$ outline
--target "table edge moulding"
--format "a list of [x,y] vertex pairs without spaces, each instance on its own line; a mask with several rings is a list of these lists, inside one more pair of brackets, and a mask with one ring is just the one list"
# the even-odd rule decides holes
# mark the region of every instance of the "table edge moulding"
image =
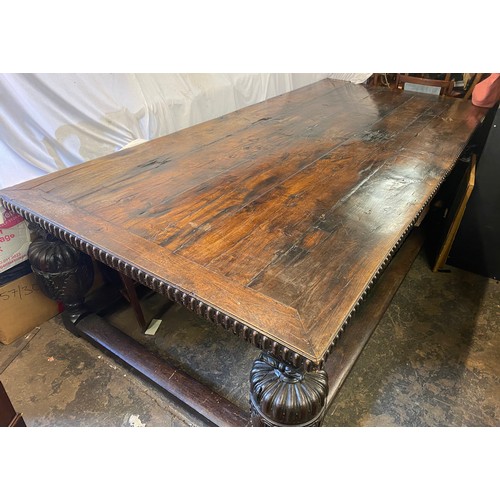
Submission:
[[[385,310],[421,246],[423,238],[414,227],[446,178],[473,133],[482,122],[485,114],[467,102],[453,103],[446,97],[416,97],[414,102],[425,110],[427,120],[439,131],[442,120],[446,164],[429,179],[409,178],[408,183],[423,187],[405,209],[404,216],[387,238],[370,270],[353,292],[353,299],[338,318],[334,315],[321,328],[336,324],[333,330],[319,336],[314,335],[312,329],[318,324],[304,319],[304,310],[282,301],[215,271],[185,254],[172,251],[78,205],[58,192],[58,178],[70,186],[70,180],[100,166],[119,165],[121,161],[138,162],[136,170],[156,160],[154,148],[184,138],[201,136],[205,131],[217,130],[218,123],[242,122],[246,116],[251,117],[264,133],[272,118],[267,116],[269,109],[278,109],[284,122],[294,131],[293,118],[287,116],[287,102],[293,102],[292,109],[300,109],[300,96],[331,89],[338,109],[342,110],[343,102],[356,87],[345,82],[323,81],[156,140],[148,143],[0,191],[0,199],[4,207],[24,216],[37,236],[30,246],[29,259],[42,289],[51,298],[61,301],[65,305],[64,323],[71,332],[83,336],[124,362],[128,366],[166,390],[215,425],[298,426],[319,426],[328,406]],[[250,415],[197,381],[157,358],[86,308],[85,297],[93,282],[92,258],[192,311],[262,350],[250,373]],[[344,132],[345,140],[335,138],[330,154],[340,145],[356,141],[373,148],[382,157],[381,164],[392,165],[405,154],[416,154],[420,163],[431,160],[435,145],[426,143],[425,133],[408,136],[410,140],[425,143],[421,153],[413,153],[400,146],[395,151],[383,149],[393,139],[389,132],[373,128],[367,131]],[[387,102],[387,116],[411,99],[411,93],[397,102],[400,93],[378,88],[365,91],[382,96]],[[314,136],[314,115],[305,133],[301,128],[299,139],[313,149],[325,138]],[[363,110],[352,103],[353,119],[363,123]],[[236,132],[222,139],[222,145],[239,137]],[[320,96],[314,102],[317,110],[326,98]],[[461,135],[455,139],[452,134],[459,125]],[[334,130],[342,126],[329,117]],[[464,124],[448,124],[460,117]],[[321,151],[319,158],[328,160],[328,155]],[[280,186],[295,174],[279,180]],[[446,115],[452,107],[455,114]]]

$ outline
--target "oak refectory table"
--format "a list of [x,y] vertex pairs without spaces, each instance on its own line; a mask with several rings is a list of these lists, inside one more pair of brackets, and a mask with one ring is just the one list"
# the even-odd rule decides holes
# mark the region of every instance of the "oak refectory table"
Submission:
[[[92,340],[159,385],[217,425],[320,426],[327,406],[370,335],[372,321],[384,311],[401,280],[397,278],[415,257],[419,247],[409,244],[415,225],[484,118],[485,111],[464,100],[371,87],[327,79],[215,119],[133,147],[2,190],[0,198],[5,207],[16,212],[39,229],[29,251],[30,261],[45,293],[65,303],[64,321],[69,329]],[[93,280],[91,257],[178,303],[262,350],[249,375],[250,415],[195,380],[158,359],[85,307],[84,298]]]

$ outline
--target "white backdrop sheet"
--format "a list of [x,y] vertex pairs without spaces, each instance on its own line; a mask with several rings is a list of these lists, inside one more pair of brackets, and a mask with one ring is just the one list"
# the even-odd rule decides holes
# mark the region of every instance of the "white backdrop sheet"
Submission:
[[357,83],[365,82],[371,73],[331,74],[324,73],[304,74],[119,74],[0,74],[0,189],[117,151],[133,141],[152,139],[213,118],[328,77],[347,80]]

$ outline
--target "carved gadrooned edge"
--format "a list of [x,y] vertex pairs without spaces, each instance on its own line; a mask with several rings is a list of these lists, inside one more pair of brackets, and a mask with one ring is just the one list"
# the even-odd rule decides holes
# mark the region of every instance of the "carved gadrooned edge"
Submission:
[[260,357],[253,364],[250,375],[250,400],[252,423],[257,426],[295,426],[308,427],[321,425],[326,408],[326,401],[328,393],[328,376],[326,372],[320,370],[310,373],[295,369],[265,353],[261,353]]
[[45,220],[5,200],[1,200],[5,208],[20,214],[24,219],[39,226],[47,232],[99,261],[160,294],[192,311],[196,314],[213,323],[220,326],[260,349],[267,352],[293,366],[308,371],[317,370],[317,365],[312,361],[270,338],[264,334],[252,328],[168,283],[158,278],[151,276],[144,271],[121,259],[99,248],[52,223]]
[[[37,234],[41,235],[33,241],[28,250],[28,258],[35,277],[41,289],[45,295],[64,304],[64,318],[75,325],[88,311],[85,306],[85,295],[91,287],[94,279],[94,271],[91,257],[85,253],[79,251],[75,248],[45,232],[41,229]],[[43,231],[44,235],[39,234]]]
[[[387,266],[396,252],[403,243],[420,216],[431,201],[452,170],[451,167],[428,197],[426,201],[406,228],[375,273],[364,291],[333,338],[323,357],[316,363],[233,318],[166,282],[150,276],[145,272],[66,231],[54,224],[47,221],[8,201],[0,199],[5,208],[21,215],[24,219],[41,227],[46,231],[136,281],[180,304],[213,323],[217,324],[258,348],[265,351],[297,368],[301,368],[307,371],[322,370],[329,356],[342,335],[355,316],[356,311],[365,299],[373,286]],[[458,159],[459,155],[455,159],[454,165]]]
[[[375,273],[364,291],[349,313],[346,319],[334,337],[329,347],[323,357],[320,363],[316,365],[319,369],[323,368],[326,361],[340,338],[354,318],[356,312],[364,301],[376,282],[390,262],[394,255],[404,242],[412,229],[426,208],[433,199],[453,169],[453,167],[448,169],[444,176],[428,197],[422,207],[417,213],[410,223],[403,232],[397,241]],[[453,163],[454,166],[460,157],[458,154]]]

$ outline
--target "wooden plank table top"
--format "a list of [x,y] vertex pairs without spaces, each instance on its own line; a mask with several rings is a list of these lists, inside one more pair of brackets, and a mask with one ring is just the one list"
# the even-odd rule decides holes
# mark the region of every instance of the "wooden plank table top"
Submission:
[[319,366],[325,359],[335,339],[453,166],[486,112],[467,101],[370,87],[327,79],[241,110],[116,153],[3,190],[0,195],[3,204],[85,252],[231,330],[247,340],[297,366]]

